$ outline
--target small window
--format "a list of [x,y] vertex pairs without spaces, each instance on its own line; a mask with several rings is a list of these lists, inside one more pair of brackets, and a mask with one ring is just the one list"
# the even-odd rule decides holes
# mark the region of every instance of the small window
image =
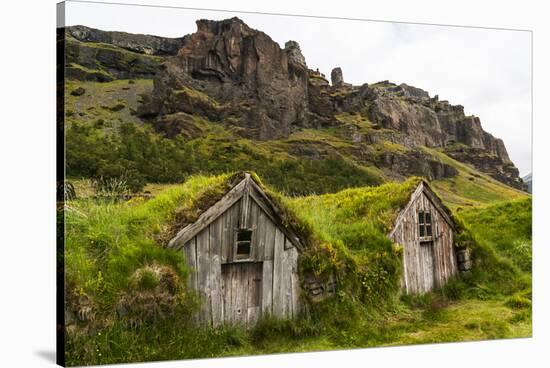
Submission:
[[432,236],[432,232],[431,213],[428,211],[421,210],[418,212],[419,230],[419,236],[421,237]]
[[425,212],[425,220],[426,232],[426,236],[432,236],[432,229],[431,216],[430,212]]
[[237,240],[236,259],[241,260],[250,258],[251,250],[251,243],[252,231],[245,229],[240,229],[237,233]]

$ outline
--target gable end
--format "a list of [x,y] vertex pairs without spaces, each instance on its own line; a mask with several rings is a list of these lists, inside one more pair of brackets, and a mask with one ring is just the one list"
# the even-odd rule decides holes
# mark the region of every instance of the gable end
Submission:
[[281,212],[279,208],[273,203],[262,189],[251,179],[250,174],[246,173],[244,179],[240,182],[211,207],[201,214],[197,220],[193,223],[189,224],[179,231],[174,238],[170,240],[167,246],[168,248],[181,249],[185,244],[199,233],[240,200],[244,201],[243,209],[241,212],[241,223],[246,225],[249,200],[253,200],[273,223],[284,233],[287,238],[298,250],[302,250],[302,244],[298,236],[289,228],[283,224]]

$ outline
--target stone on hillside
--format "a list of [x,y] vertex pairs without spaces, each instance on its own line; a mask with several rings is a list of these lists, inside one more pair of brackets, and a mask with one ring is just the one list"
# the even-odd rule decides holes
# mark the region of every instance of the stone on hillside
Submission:
[[71,95],[76,96],[82,96],[86,91],[83,87],[79,87],[71,91]]
[[285,50],[287,53],[289,61],[290,62],[303,67],[307,68],[306,62],[299,45],[298,42],[290,40],[285,43]]
[[344,84],[343,73],[341,68],[339,67],[335,67],[331,72],[331,82],[333,87],[342,87]]

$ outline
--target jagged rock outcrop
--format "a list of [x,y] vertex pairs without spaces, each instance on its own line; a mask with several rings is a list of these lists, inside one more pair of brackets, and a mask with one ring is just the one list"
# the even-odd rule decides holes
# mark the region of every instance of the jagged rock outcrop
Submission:
[[175,54],[181,45],[182,39],[171,39],[145,35],[134,35],[121,32],[106,32],[82,26],[72,26],[66,28],[65,46],[66,78],[86,81],[109,82],[115,79],[127,79],[152,78],[157,72],[166,55]]
[[[137,111],[137,115],[152,123],[156,130],[168,137],[182,135],[191,139],[201,134],[192,117],[200,117],[225,124],[235,133],[246,138],[258,140],[285,139],[293,132],[305,128],[344,127],[341,131],[351,131],[349,151],[359,160],[404,176],[417,175],[438,179],[457,175],[457,170],[416,149],[421,146],[439,149],[457,160],[468,164],[504,183],[522,190],[526,189],[501,140],[484,131],[478,117],[465,115],[463,106],[439,100],[438,96],[431,97],[427,91],[403,83],[398,85],[385,81],[369,85],[354,86],[344,81],[342,68],[337,67],[331,71],[331,84],[318,69],[310,69],[297,41],[287,41],[283,49],[265,33],[251,28],[237,17],[220,21],[198,20],[196,32],[182,38],[170,39],[145,35],[133,35],[121,32],[107,32],[79,26],[67,28],[67,75],[71,78],[105,82],[119,78],[154,78],[154,88]],[[390,132],[385,139],[402,147],[404,151],[375,154],[364,146],[380,144],[373,132]],[[318,160],[325,155],[318,148],[292,146],[292,154]],[[353,123],[346,123],[342,116],[354,116],[371,123],[368,132]]]
[[447,101],[439,101],[438,97],[431,98],[427,92],[420,89],[402,84],[397,86],[384,80],[368,95],[371,100],[368,112],[369,118],[372,122],[379,124],[384,128],[396,130],[405,133],[404,139],[401,143],[408,146],[422,146],[442,148],[452,157],[459,161],[467,163],[479,170],[508,185],[522,190],[526,189],[517,169],[510,160],[503,141],[484,131],[478,117],[465,115],[463,105],[452,105]]
[[287,53],[289,60],[289,62],[293,64],[303,66],[301,67],[307,68],[307,65],[304,57],[301,51],[299,44],[295,41],[290,40],[285,43],[285,52]]
[[341,68],[339,67],[335,67],[331,72],[331,83],[333,87],[342,87],[344,84],[343,73]]
[[[177,112],[196,113],[196,107],[201,101],[211,105],[216,112],[208,116],[210,119],[228,122],[242,129],[242,134],[247,137],[259,139],[274,139],[288,135],[294,126],[309,126],[307,102],[309,77],[304,59],[296,43],[290,43],[286,49],[282,49],[265,33],[252,29],[237,18],[220,21],[201,20],[197,21],[197,32],[184,37],[183,45],[175,57],[168,60],[165,65],[165,69],[157,75],[151,102],[142,113],[149,115],[160,115]],[[186,99],[189,103],[180,103]]]
[[381,168],[386,168],[393,172],[399,173],[402,176],[420,176],[428,178],[430,180],[449,178],[458,175],[458,171],[454,167],[434,159],[418,150],[412,150],[406,153],[384,152],[376,163],[377,166]]
[[132,34],[124,32],[112,31],[105,31],[79,25],[75,26],[71,26],[66,28],[67,33],[76,39],[83,42],[106,43],[134,52],[150,55],[175,55],[181,47],[183,43],[183,38],[170,38],[138,34]]

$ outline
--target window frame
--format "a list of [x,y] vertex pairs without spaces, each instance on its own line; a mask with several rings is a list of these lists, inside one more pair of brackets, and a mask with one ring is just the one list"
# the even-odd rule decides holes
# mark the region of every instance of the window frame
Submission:
[[421,209],[417,211],[418,230],[419,238],[421,242],[429,241],[433,241],[433,218],[432,214],[430,210]]
[[[250,261],[252,258],[253,236],[253,228],[237,228],[235,232],[235,237],[233,253],[233,262],[243,262]],[[249,243],[249,253],[245,254],[239,256],[238,249],[239,251],[239,245],[243,243]],[[239,236],[241,232],[246,232],[250,233],[250,240],[239,240]]]

